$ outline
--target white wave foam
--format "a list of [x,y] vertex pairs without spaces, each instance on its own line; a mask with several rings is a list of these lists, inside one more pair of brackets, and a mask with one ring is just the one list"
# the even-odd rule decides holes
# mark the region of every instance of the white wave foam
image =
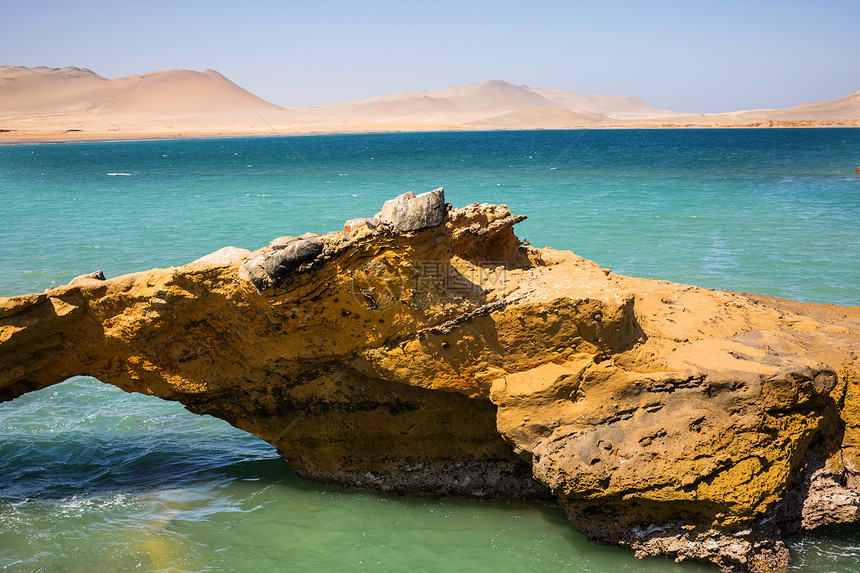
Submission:
[[108,172],[110,173],[106,173],[106,175],[111,176],[129,176],[133,175],[131,173],[117,172]]

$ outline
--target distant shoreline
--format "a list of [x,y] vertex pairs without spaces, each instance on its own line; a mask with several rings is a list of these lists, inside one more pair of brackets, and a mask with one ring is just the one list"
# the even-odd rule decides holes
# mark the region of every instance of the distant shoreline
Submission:
[[370,126],[351,130],[335,129],[266,131],[258,130],[214,132],[202,130],[189,130],[177,133],[165,131],[149,131],[120,133],[84,132],[26,133],[17,134],[12,130],[0,133],[0,145],[18,145],[52,143],[56,144],[86,142],[160,141],[186,139],[205,139],[331,135],[405,133],[536,131],[622,130],[627,129],[669,130],[686,129],[786,129],[809,128],[823,129],[838,128],[860,128],[860,120],[813,121],[781,121],[757,122],[749,124],[730,125],[665,124],[657,125],[653,122],[627,125],[615,125],[556,127],[491,128],[436,126],[430,125],[399,129],[374,128]]
[[587,95],[565,89],[535,88],[494,79],[432,91],[402,92],[329,105],[280,107],[253,95],[214,70],[171,70],[107,79],[86,68],[68,67],[63,68],[0,66],[0,144],[38,143],[80,141],[109,141],[364,133],[619,129],[753,128],[811,127],[860,127],[860,89],[833,100],[804,103],[785,109],[757,109],[718,113],[689,113],[656,108],[633,96]]

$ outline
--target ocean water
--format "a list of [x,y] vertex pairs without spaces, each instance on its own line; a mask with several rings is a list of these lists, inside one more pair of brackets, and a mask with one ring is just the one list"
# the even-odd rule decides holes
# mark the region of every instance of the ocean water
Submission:
[[[504,203],[529,218],[516,231],[534,245],[570,249],[622,274],[661,278],[713,288],[764,293],[798,300],[860,305],[860,180],[853,172],[860,162],[860,129],[743,130],[605,130],[350,135],[17,145],[0,147],[0,296],[38,292],[99,268],[109,277],[144,269],[182,264],[227,245],[256,249],[276,236],[336,230],[349,218],[373,215],[385,200],[409,189],[419,193],[444,185],[448,201],[458,207],[474,201]],[[178,404],[124,392],[98,381],[80,377],[0,405],[0,571],[402,571],[474,571],[691,572],[715,569],[660,558],[639,560],[621,549],[591,545],[570,526],[558,506],[387,495],[322,486],[297,479],[269,445],[220,421],[188,413]],[[791,540],[795,571],[855,572],[860,562],[860,526],[847,525],[809,533]]]

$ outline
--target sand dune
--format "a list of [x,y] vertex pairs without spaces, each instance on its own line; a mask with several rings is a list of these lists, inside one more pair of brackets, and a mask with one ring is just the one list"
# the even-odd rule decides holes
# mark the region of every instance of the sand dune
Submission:
[[497,129],[560,129],[574,127],[649,127],[771,125],[860,125],[860,90],[833,101],[813,102],[778,110],[749,110],[724,114],[685,114],[658,109],[632,96],[586,95],[567,90],[519,86],[496,80],[432,91],[398,93],[324,106],[280,107],[254,96],[212,69],[203,71],[175,70],[108,79],[86,68],[63,68],[0,66],[0,141],[61,140],[72,138],[163,137],[232,134]]
[[558,105],[523,86],[515,86],[503,81],[492,80],[479,83],[453,87],[433,92],[426,91],[394,94],[335,105],[347,113],[361,115],[366,113],[376,117],[383,113],[389,117],[400,117],[406,114],[424,115],[428,111],[438,112],[444,111],[445,117],[437,116],[445,121],[464,121],[497,115],[522,109]]
[[185,70],[174,70],[110,79],[106,79],[86,68],[26,68],[6,66],[0,68],[0,116],[4,118],[79,113],[128,113],[155,114],[161,116],[212,115],[245,111],[252,109],[280,109],[241,88],[214,70],[200,72]]
[[107,80],[87,69],[73,68],[52,69],[48,68],[30,68],[3,66],[0,70],[0,117],[18,117],[30,115],[43,115],[87,110],[86,96],[87,92],[102,88]]
[[638,98],[627,96],[601,95],[586,95],[567,90],[548,88],[531,89],[532,91],[572,111],[586,111],[614,118],[653,118],[666,116],[679,115],[678,112],[654,108]]
[[807,103],[789,108],[772,110],[753,110],[734,113],[738,117],[754,120],[816,120],[855,119],[860,118],[860,88],[843,97],[833,100]]
[[491,80],[480,83],[453,87],[437,91],[426,91],[399,93],[339,104],[333,107],[352,114],[393,117],[401,118],[406,114],[434,114],[435,118],[447,121],[472,121],[522,110],[547,107],[553,107],[576,112],[590,112],[617,118],[659,117],[665,115],[678,115],[678,112],[657,109],[636,98],[625,96],[585,95],[573,91],[547,88],[536,89],[525,86],[518,86],[499,80]]
[[547,106],[515,111],[484,119],[474,121],[462,125],[483,129],[560,129],[580,127],[598,127],[604,125],[611,124],[612,120],[606,116],[590,112],[575,112],[565,109]]

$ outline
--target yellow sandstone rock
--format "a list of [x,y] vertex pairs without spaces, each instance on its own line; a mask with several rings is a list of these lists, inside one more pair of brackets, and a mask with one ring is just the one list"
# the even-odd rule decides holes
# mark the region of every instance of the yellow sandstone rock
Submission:
[[639,555],[661,554],[712,562],[727,570],[780,570],[789,560],[781,536],[809,527],[856,520],[860,506],[860,379],[858,375],[858,307],[806,304],[757,295],[719,292],[666,282],[620,276],[570,252],[526,247],[512,232],[521,219],[504,206],[474,204],[448,213],[441,190],[392,202],[397,224],[376,218],[350,220],[342,232],[281,238],[253,253],[229,247],[181,267],[148,271],[105,280],[89,276],[45,293],[0,299],[0,400],[8,400],[77,375],[89,375],[127,390],[179,401],[192,411],[216,416],[273,444],[301,477],[382,490],[518,499],[558,498],[575,526],[594,540],[629,547]]

